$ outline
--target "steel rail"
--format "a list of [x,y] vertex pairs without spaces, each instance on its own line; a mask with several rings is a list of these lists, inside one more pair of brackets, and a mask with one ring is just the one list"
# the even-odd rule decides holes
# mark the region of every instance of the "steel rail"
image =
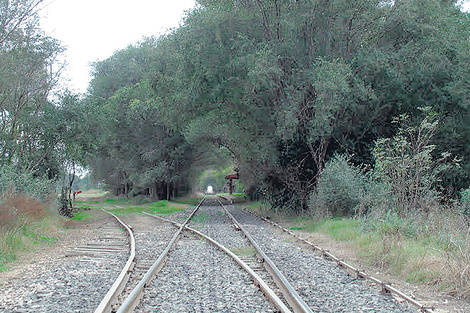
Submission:
[[[281,225],[266,218],[261,216],[257,216],[266,222],[271,224],[277,227],[301,241],[311,247],[315,250],[319,252],[325,257],[330,259],[335,262],[339,266],[343,267],[349,270],[355,274],[357,278],[361,277],[374,283],[381,287],[382,293],[386,294],[389,293],[396,295],[415,306],[423,313],[433,313],[429,310],[434,310],[434,307],[429,307],[422,304],[418,301],[414,299],[390,285],[390,283],[387,283],[367,274],[359,269],[351,265],[330,253],[330,252],[314,244],[291,231],[285,228]],[[246,210],[248,212],[254,215],[254,213]]]
[[[184,228],[191,232],[208,241],[219,249],[227,254],[243,269],[252,277],[255,282],[267,297],[269,301],[271,301],[275,307],[284,313],[290,313],[291,311],[274,292],[260,276],[247,264],[231,251],[210,237],[188,226]],[[172,224],[176,227],[182,227],[179,223],[162,217],[144,212],[141,212],[147,215],[161,220]]]
[[125,265],[122,269],[118,277],[113,284],[94,312],[95,313],[109,313],[112,309],[112,305],[122,291],[130,276],[130,272],[134,266],[135,254],[135,238],[132,229],[123,222],[114,214],[103,209],[102,210],[112,216],[125,228],[129,236],[130,240],[130,254],[128,259]]
[[272,260],[265,254],[259,246],[249,234],[243,226],[236,220],[222,203],[219,198],[216,198],[219,203],[235,225],[240,229],[255,248],[264,261],[264,265],[271,274],[284,296],[295,312],[306,312],[311,313],[313,312],[288,281],[282,273],[276,266]]
[[138,304],[143,290],[146,285],[152,278],[163,266],[167,256],[169,252],[173,246],[177,241],[182,231],[192,218],[206,198],[204,197],[199,203],[186,220],[174,235],[163,252],[160,255],[153,265],[151,266],[142,279],[134,288],[125,300],[118,309],[117,313],[124,313],[131,312]]

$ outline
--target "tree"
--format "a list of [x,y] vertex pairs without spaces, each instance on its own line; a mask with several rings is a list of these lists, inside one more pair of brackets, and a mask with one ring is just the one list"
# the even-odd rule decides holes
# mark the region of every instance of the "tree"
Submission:
[[0,164],[14,165],[25,171],[35,172],[44,160],[49,159],[51,150],[48,145],[47,125],[43,123],[44,108],[48,105],[48,97],[51,91],[56,85],[61,69],[57,65],[57,58],[63,49],[56,40],[46,36],[36,28],[38,23],[35,14],[35,10],[42,1],[3,1],[1,6],[3,23],[1,31],[0,58],[0,69]]
[[[199,6],[188,13],[182,26],[159,38],[152,38],[117,53],[108,60],[96,64],[89,98],[101,112],[106,112],[108,127],[115,132],[99,138],[104,144],[101,159],[108,174],[102,177],[114,177],[114,183],[121,181],[124,191],[143,188],[156,178],[167,186],[181,178],[180,160],[201,166],[202,147],[211,147],[228,151],[240,170],[241,179],[251,190],[259,189],[278,206],[288,205],[295,210],[305,209],[311,193],[326,162],[337,153],[350,154],[353,164],[375,164],[372,150],[377,139],[393,137],[399,129],[392,119],[406,112],[413,123],[419,124],[421,113],[419,107],[428,106],[444,118],[441,124],[450,126],[437,129],[433,140],[440,143],[434,152],[450,151],[467,155],[468,124],[463,121],[468,114],[468,55],[469,39],[468,17],[457,10],[450,1],[430,0],[411,0],[396,2],[378,1],[311,1],[224,0],[220,1],[198,1]],[[449,178],[454,184],[465,185],[464,173],[456,171]],[[165,142],[158,145],[146,137],[146,133]],[[470,164],[466,155],[462,162],[463,169]],[[181,149],[180,153],[176,159],[172,152]],[[150,149],[141,149],[141,142]]]

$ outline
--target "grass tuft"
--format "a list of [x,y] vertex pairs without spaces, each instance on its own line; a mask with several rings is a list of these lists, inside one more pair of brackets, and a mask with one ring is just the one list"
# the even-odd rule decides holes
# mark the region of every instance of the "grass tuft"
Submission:
[[94,215],[88,212],[82,211],[78,211],[80,212],[75,212],[72,218],[72,220],[80,221],[81,220],[93,218],[91,217]]
[[345,242],[352,248],[351,254],[362,262],[371,266],[377,267],[410,283],[431,285],[442,291],[455,296],[470,299],[470,234],[469,227],[464,220],[451,212],[432,212],[426,217],[415,216],[401,217],[391,212],[360,218],[327,218],[319,220],[306,216],[293,216],[286,213],[271,211],[260,202],[246,204],[247,208],[261,215],[268,216],[274,220],[284,222],[288,228],[300,230],[307,232],[318,232],[336,241]]

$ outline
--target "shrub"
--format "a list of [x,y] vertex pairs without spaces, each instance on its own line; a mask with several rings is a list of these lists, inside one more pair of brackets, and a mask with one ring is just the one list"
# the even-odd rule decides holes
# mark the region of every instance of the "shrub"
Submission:
[[469,188],[462,190],[461,190],[460,194],[461,198],[459,211],[464,217],[468,224],[469,222],[470,224],[470,186]]
[[321,173],[317,183],[317,187],[310,197],[310,207],[316,216],[320,217],[325,216],[341,216],[352,215],[357,212],[362,213],[362,206],[360,206],[364,197],[365,187],[367,179],[363,172],[359,169],[350,164],[348,158],[342,155],[335,155],[331,160],[326,163],[325,167]]
[[450,159],[450,154],[443,152],[439,158],[434,157],[435,147],[431,142],[439,122],[438,117],[426,108],[422,109],[428,115],[417,125],[412,125],[407,115],[403,115],[393,121],[399,123],[400,127],[397,134],[391,138],[382,138],[376,141],[373,151],[375,162],[373,173],[374,179],[384,184],[389,190],[389,194],[392,201],[392,209],[403,215],[416,211],[423,213],[429,213],[429,208],[437,206],[440,199],[436,188],[441,180],[441,175],[454,166],[459,161]]
[[52,198],[55,186],[55,182],[41,177],[35,177],[30,173],[25,173],[19,172],[16,168],[9,166],[0,167],[0,201],[1,201],[13,194],[22,194],[30,198],[34,198],[43,201],[49,200]]
[[0,204],[0,227],[12,228],[16,226],[20,220],[24,219],[33,220],[31,221],[42,219],[46,214],[46,205],[38,200],[37,200],[21,194],[17,195],[13,195],[5,196],[4,200]]

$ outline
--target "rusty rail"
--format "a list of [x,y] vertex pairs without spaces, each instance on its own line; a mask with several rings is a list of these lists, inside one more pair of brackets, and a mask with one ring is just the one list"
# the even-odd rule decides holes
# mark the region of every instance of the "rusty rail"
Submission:
[[[274,292],[258,274],[252,269],[242,260],[239,257],[229,250],[213,239],[196,230],[189,227],[188,225],[184,228],[191,232],[208,241],[219,249],[227,254],[243,269],[251,276],[256,283],[266,296],[273,304],[277,308],[284,313],[290,313],[291,311]],[[181,227],[181,224],[174,221],[169,220],[159,216],[150,214],[145,212],[141,212],[150,216],[172,224],[177,227]]]
[[272,260],[265,254],[259,246],[244,228],[230,213],[217,197],[218,202],[235,225],[240,229],[255,248],[260,256],[263,258],[265,267],[271,274],[284,296],[295,312],[313,312],[288,281],[282,273],[276,266]]
[[114,217],[126,230],[130,239],[130,254],[128,260],[125,265],[122,269],[118,277],[113,284],[94,312],[95,313],[108,313],[112,311],[112,306],[116,299],[123,290],[125,285],[129,278],[129,274],[133,267],[135,263],[135,239],[132,231],[130,227],[123,222],[115,215],[103,209],[102,210],[107,213]]
[[163,252],[161,253],[159,257],[146,273],[140,282],[138,283],[118,309],[117,313],[123,313],[132,312],[139,302],[143,290],[146,285],[153,277],[163,266],[169,252],[173,246],[176,242],[185,226],[187,225],[199,208],[206,198],[203,198],[200,202],[185,221],[174,235]]

